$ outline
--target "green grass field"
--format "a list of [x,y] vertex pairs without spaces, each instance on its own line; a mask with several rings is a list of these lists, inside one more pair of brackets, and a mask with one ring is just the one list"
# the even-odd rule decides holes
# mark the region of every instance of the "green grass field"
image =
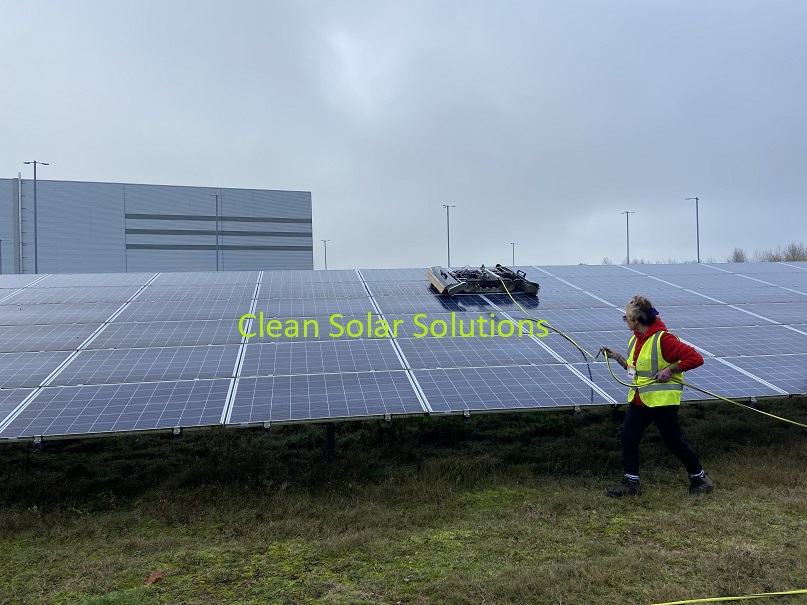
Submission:
[[[327,455],[324,425],[273,428],[271,432],[220,429],[187,433],[180,437],[149,435],[49,442],[39,451],[26,443],[0,445],[1,500],[0,508],[0,604],[65,603],[87,605],[217,604],[221,603],[548,604],[649,603],[807,588],[807,431],[722,402],[682,407],[683,429],[716,482],[716,492],[698,499],[687,496],[687,475],[650,427],[643,444],[643,497],[618,500],[606,499],[603,488],[621,477],[618,429],[625,408],[475,416],[466,425],[460,417],[396,419],[390,428],[375,422],[338,424],[334,456]],[[790,400],[760,404],[764,410],[807,423],[807,400]],[[807,603],[803,594],[755,602]]]

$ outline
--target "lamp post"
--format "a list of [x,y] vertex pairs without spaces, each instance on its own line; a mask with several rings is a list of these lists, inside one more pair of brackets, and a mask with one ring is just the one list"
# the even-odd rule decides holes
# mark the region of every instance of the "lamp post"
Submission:
[[695,203],[696,209],[696,235],[697,257],[697,262],[700,263],[699,240],[699,220],[698,207],[699,197],[695,197],[685,198],[687,200],[695,200],[696,204]]
[[323,242],[324,246],[324,267],[326,271],[327,269],[327,242],[331,240],[327,239],[322,239],[321,241]]
[[620,214],[626,214],[626,227],[627,249],[627,260],[626,264],[630,264],[629,240],[629,214],[635,213],[635,211],[625,211]]
[[210,196],[215,198],[215,231],[216,239],[215,237],[216,261],[216,271],[219,272],[219,198],[221,194],[209,194]]
[[510,243],[512,247],[512,265],[515,266],[515,255],[514,257],[515,244],[518,242],[510,242]]
[[443,206],[446,210],[447,236],[447,269],[451,269],[450,256],[450,208],[457,206],[453,205],[449,205],[443,204]]
[[38,250],[37,227],[37,165],[44,165],[48,167],[49,163],[34,161],[25,161],[24,165],[33,165],[33,183],[34,187],[33,206],[34,239],[34,274],[38,273]]

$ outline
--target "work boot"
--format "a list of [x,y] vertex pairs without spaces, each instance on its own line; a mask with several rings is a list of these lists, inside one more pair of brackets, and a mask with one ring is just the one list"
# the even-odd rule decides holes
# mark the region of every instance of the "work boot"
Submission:
[[623,476],[620,486],[606,488],[606,493],[608,497],[637,496],[642,494],[641,485],[639,480],[634,480]]
[[713,491],[714,487],[713,483],[708,474],[704,473],[703,477],[690,477],[690,481],[689,494],[693,496],[697,496],[710,493]]

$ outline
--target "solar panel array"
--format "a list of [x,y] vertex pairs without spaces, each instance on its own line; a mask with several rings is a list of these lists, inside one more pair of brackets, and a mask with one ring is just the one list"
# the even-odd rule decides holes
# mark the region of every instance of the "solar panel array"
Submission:
[[[438,297],[425,278],[425,269],[0,276],[0,440],[35,439],[220,425],[247,426],[430,414],[462,414],[511,410],[574,408],[625,402],[626,388],[615,382],[601,359],[593,362],[565,339],[534,326],[530,336],[523,311],[505,294]],[[687,381],[722,396],[744,399],[807,393],[807,263],[519,267],[541,285],[540,298],[514,295],[527,312],[563,330],[589,352],[606,345],[626,353],[628,333],[621,319],[624,305],[637,292],[652,300],[671,331],[700,350],[707,363],[687,375]],[[685,388],[684,400],[703,400],[704,394]]]

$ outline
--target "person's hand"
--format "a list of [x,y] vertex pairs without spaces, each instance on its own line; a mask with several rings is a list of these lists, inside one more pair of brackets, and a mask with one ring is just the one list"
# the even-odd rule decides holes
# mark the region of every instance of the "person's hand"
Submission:
[[604,346],[599,349],[599,353],[604,353],[607,357],[611,358],[617,361],[621,358],[620,354],[605,346]]
[[666,382],[670,380],[672,375],[672,371],[668,368],[664,368],[666,369],[661,370],[656,374],[655,379],[660,382]]

